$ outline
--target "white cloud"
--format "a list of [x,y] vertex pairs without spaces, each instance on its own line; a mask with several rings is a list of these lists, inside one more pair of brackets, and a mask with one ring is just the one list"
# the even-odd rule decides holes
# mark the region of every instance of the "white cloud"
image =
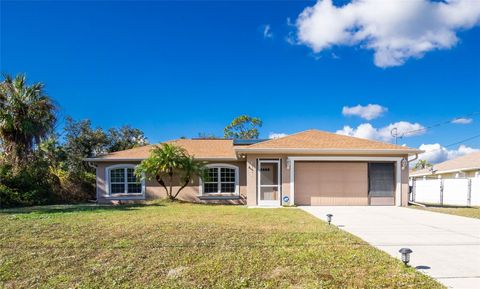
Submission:
[[336,133],[339,134],[369,139],[390,142],[395,138],[392,135],[392,129],[397,128],[397,136],[402,136],[409,137],[422,134],[426,131],[425,127],[418,123],[412,123],[404,121],[394,123],[390,124],[384,127],[378,128],[373,127],[370,123],[366,123],[360,124],[357,128],[353,128],[349,126],[344,126],[341,130],[337,130]]
[[408,1],[400,0],[383,1],[377,0],[357,0],[338,7],[332,4],[332,0],[319,0],[314,6],[306,8],[299,16],[296,22],[298,42],[308,45],[316,52],[320,52],[333,46],[345,45],[349,46],[358,45],[363,48],[374,50],[374,64],[380,67],[387,67],[403,65],[408,58],[421,58],[426,52],[437,49],[450,49],[458,42],[457,31],[471,28],[480,23],[480,2],[475,0],[447,0],[443,1],[415,0]]
[[377,104],[369,104],[366,106],[359,105],[351,107],[345,106],[344,106],[342,110],[342,114],[346,116],[358,116],[367,120],[371,120],[377,118],[382,115],[382,114],[388,110],[387,108]]
[[433,144],[424,144],[420,145],[419,149],[423,150],[426,152],[419,155],[419,159],[426,160],[433,164],[456,158],[467,154],[475,152],[480,151],[480,149],[477,149],[463,145],[461,145],[456,149],[450,150],[442,146],[438,143]]
[[270,25],[269,26],[268,24],[263,26],[263,34],[264,38],[271,38],[273,37],[273,33],[272,33]]
[[283,133],[275,133],[271,132],[269,135],[269,139],[275,139],[287,136],[289,134]]
[[457,118],[451,121],[451,122],[455,124],[469,124],[473,122],[473,119],[471,118]]

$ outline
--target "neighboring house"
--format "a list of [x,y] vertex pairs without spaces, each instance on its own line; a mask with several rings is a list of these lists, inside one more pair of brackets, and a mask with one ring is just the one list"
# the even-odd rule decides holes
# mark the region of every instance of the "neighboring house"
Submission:
[[412,188],[411,201],[421,203],[443,205],[466,206],[480,206],[480,152],[473,153],[434,165],[430,168],[410,172],[410,181]]
[[[412,148],[314,130],[309,130],[277,139],[248,141],[242,140],[210,139],[180,139],[168,142],[182,147],[190,154],[208,163],[210,177],[206,183],[198,179],[180,193],[179,199],[198,202],[224,202],[254,206],[309,205],[387,205],[406,206],[408,201],[408,157],[423,152]],[[120,200],[141,200],[165,197],[165,191],[155,180],[149,181],[139,180],[133,175],[134,167],[147,157],[154,146],[150,145],[87,159],[97,170],[97,201],[102,203]]]
[[475,152],[477,153],[472,153],[450,160],[437,164],[436,164],[429,168],[420,170],[413,170],[409,173],[411,178],[427,177],[429,178],[434,177],[438,177],[446,179],[459,178],[471,178],[480,176],[480,152]]

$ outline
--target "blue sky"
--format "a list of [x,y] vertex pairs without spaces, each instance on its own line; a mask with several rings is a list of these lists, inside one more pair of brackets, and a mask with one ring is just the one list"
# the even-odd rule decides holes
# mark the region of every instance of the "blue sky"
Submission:
[[[272,133],[291,133],[311,128],[335,132],[347,125],[354,129],[365,122],[377,130],[401,121],[426,127],[457,117],[480,111],[480,40],[479,26],[453,29],[459,41],[447,48],[433,49],[420,54],[406,57],[403,64],[385,65],[373,60],[375,51],[367,41],[345,45],[339,42],[327,46],[310,42],[309,38],[299,39],[298,16],[306,8],[315,5],[315,1],[237,1],[231,2],[209,1],[153,1],[143,2],[125,1],[47,2],[1,1],[1,73],[26,73],[30,81],[44,81],[48,92],[59,104],[62,115],[69,115],[77,119],[91,119],[94,125],[106,128],[128,124],[143,129],[152,143],[184,136],[196,137],[200,131],[222,136],[223,129],[236,115],[247,114],[263,118],[261,137],[266,138]],[[401,139],[400,143],[415,147],[425,144],[446,145],[480,134],[480,115],[474,115],[470,124],[448,124],[426,130],[423,134]],[[389,109],[376,119],[367,120],[357,116],[342,116],[343,106],[377,104]],[[464,144],[473,148],[480,148],[480,137]],[[455,151],[457,145],[447,148]]]

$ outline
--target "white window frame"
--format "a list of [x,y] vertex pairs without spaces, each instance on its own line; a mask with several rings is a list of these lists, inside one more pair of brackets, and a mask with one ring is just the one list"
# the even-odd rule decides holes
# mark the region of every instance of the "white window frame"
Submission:
[[[216,168],[218,173],[218,177],[217,186],[218,187],[217,192],[213,193],[205,193],[204,190],[204,183],[202,179],[200,177],[199,188],[199,195],[202,196],[228,195],[238,195],[240,194],[239,183],[239,167],[234,165],[228,164],[224,164],[218,163],[220,164],[209,164],[205,166],[209,169]],[[235,171],[235,191],[231,193],[229,192],[221,192],[221,175],[220,171],[221,168],[225,168],[234,169]]]
[[[137,165],[133,164],[118,164],[116,165],[112,165],[105,168],[106,184],[105,190],[107,197],[123,197],[125,198],[132,197],[136,198],[145,196],[145,177],[143,174],[140,182],[141,186],[141,193],[128,193],[128,184],[129,184],[127,176],[127,169],[135,169]],[[124,187],[124,193],[119,193],[113,194],[110,192],[111,182],[111,171],[117,169],[124,169],[124,176],[125,180]]]

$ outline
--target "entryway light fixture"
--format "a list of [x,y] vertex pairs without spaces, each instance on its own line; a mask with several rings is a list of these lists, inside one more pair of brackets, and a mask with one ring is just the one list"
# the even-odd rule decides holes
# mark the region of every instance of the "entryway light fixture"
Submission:
[[402,248],[398,251],[401,253],[401,259],[403,263],[407,266],[410,261],[410,255],[413,251],[409,248]]
[[327,219],[329,226],[331,223],[333,215],[331,214],[327,214],[326,217],[327,215]]

